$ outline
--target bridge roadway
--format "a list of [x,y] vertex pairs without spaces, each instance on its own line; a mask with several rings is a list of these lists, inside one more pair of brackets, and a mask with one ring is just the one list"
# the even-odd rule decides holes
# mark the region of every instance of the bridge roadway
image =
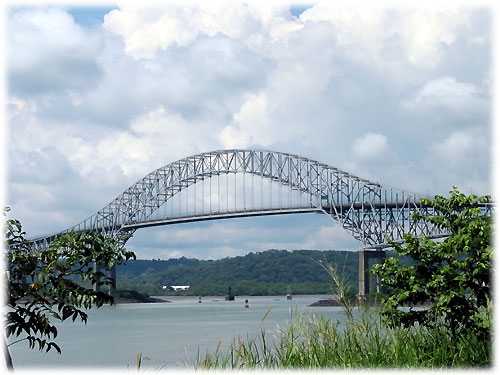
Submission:
[[[233,218],[237,218],[259,216],[280,215],[306,213],[328,213],[332,207],[337,212],[347,212],[350,210],[361,211],[384,210],[397,210],[398,208],[407,209],[407,207],[401,207],[401,203],[386,203],[388,202],[381,203],[357,202],[352,204],[336,205],[334,207],[326,206],[322,208],[311,206],[305,206],[289,208],[268,208],[260,210],[236,210],[224,212],[217,212],[196,214],[187,216],[167,217],[162,219],[148,220],[135,223],[126,224],[121,227],[122,230],[134,229],[134,230],[142,228],[173,224]],[[421,203],[417,208],[431,207]]]
[[[307,206],[302,207],[286,208],[268,208],[260,210],[238,210],[219,212],[204,213],[184,216],[168,217],[132,223],[120,226],[118,229],[124,231],[136,230],[142,228],[193,222],[214,220],[258,216],[279,215],[305,213],[324,213],[320,208]],[[57,236],[69,232],[66,231],[35,237],[28,240],[35,243],[43,240],[50,239],[48,243],[57,238]],[[111,227],[99,228],[106,232],[110,231],[117,228]],[[75,230],[74,232],[78,233],[84,231],[85,229],[81,230]]]
[[[373,210],[378,211],[386,210],[387,211],[402,209],[408,210],[408,206],[402,206],[401,202],[385,202],[381,203],[361,202],[348,203],[350,204],[319,207],[309,205],[286,208],[269,208],[257,209],[235,210],[187,215],[134,222],[120,226],[119,228],[108,226],[99,229],[106,232],[117,230],[124,232],[128,232],[143,228],[184,223],[225,219],[275,215],[297,214],[304,213],[322,213],[337,212],[341,214],[346,214],[351,211],[356,211],[369,212]],[[55,239],[60,235],[70,231],[66,231],[35,237],[28,240],[33,243],[38,243],[45,240],[49,243]],[[428,208],[431,207],[420,202],[414,209],[421,208]],[[75,230],[74,232],[78,233],[85,230]],[[443,237],[441,236],[431,236],[434,237]]]

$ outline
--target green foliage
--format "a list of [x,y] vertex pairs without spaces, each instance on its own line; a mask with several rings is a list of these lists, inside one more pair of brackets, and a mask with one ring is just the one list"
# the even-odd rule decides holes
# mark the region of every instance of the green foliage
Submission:
[[290,287],[294,295],[295,294],[321,294],[329,292],[329,284],[313,282],[301,283],[265,282],[259,282],[251,280],[241,280],[241,281],[218,283],[212,283],[198,284],[191,287],[181,294],[195,296],[218,295],[226,295],[228,292],[228,287],[231,286],[233,294],[238,295],[248,295],[253,296],[270,295],[286,295]]
[[[492,266],[492,254],[491,237],[493,228],[492,219],[484,214],[481,204],[490,201],[489,197],[466,196],[455,189],[450,192],[450,198],[436,196],[435,201],[423,200],[438,212],[439,216],[429,217],[419,214],[414,214],[425,223],[450,230],[451,236],[442,241],[434,241],[426,237],[418,238],[405,234],[405,243],[401,245],[393,243],[394,251],[399,254],[410,257],[414,260],[415,265],[401,265],[398,258],[387,258],[383,264],[375,266],[375,272],[380,275],[382,285],[388,288],[392,295],[384,299],[385,304],[381,312],[388,324],[410,326],[416,324],[432,327],[444,324],[453,333],[465,331],[472,332],[482,338],[488,338],[491,332],[490,305],[490,281]],[[426,308],[413,308],[423,304]],[[410,308],[401,309],[402,305]]]
[[[131,262],[127,262],[126,266],[117,268],[118,288],[123,289],[132,289],[152,295],[225,295],[230,285],[235,295],[282,295],[288,292],[289,285],[293,294],[324,294],[330,292],[330,282],[328,276],[317,262],[325,258],[328,263],[341,265],[348,276],[347,282],[357,287],[358,267],[358,253],[349,251],[283,250],[269,250],[267,251],[213,261],[182,258],[165,261],[161,260],[138,260]],[[191,285],[187,291],[177,292],[163,290],[162,285]]]
[[5,224],[6,253],[8,269],[8,309],[6,323],[6,336],[24,337],[16,342],[27,340],[31,348],[61,351],[59,347],[54,341],[58,333],[52,319],[63,321],[69,319],[87,321],[87,315],[83,310],[95,306],[99,307],[106,303],[113,303],[113,297],[101,292],[96,292],[85,284],[95,284],[102,286],[113,285],[113,280],[102,273],[93,271],[93,263],[98,262],[108,271],[116,264],[135,258],[135,254],[119,247],[118,241],[105,237],[101,234],[88,232],[64,234],[51,243],[48,249],[34,251],[26,240],[21,224],[18,220],[8,219]]

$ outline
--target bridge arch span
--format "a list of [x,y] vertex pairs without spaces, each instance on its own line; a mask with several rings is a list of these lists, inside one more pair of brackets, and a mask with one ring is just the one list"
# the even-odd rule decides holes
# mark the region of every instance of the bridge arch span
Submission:
[[[435,227],[413,218],[411,214],[415,210],[433,216],[433,209],[424,205],[421,201],[422,196],[408,192],[384,188],[381,184],[357,177],[344,171],[308,158],[281,152],[255,150],[233,149],[201,153],[178,160],[155,170],[131,186],[95,214],[74,226],[60,233],[33,239],[36,246],[45,246],[59,235],[69,232],[89,230],[101,232],[107,236],[118,238],[122,234],[131,234],[137,229],[145,226],[171,224],[179,222],[265,214],[320,211],[328,215],[356,239],[363,248],[382,248],[388,246],[387,240],[400,241],[405,233],[420,235],[440,236],[445,234]],[[224,213],[218,212],[208,215],[194,213],[183,217],[166,217],[153,223],[150,219],[153,213],[178,194],[201,181],[220,176],[240,173],[258,176],[282,187],[311,197],[309,206],[299,207],[285,207],[274,211],[272,206],[258,211],[250,209],[243,212]]]

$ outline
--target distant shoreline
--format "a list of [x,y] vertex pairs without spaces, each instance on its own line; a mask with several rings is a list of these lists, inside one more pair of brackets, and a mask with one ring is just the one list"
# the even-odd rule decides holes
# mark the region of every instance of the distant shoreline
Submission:
[[131,298],[125,298],[118,297],[114,298],[114,303],[116,304],[120,304],[141,303],[167,303],[172,301],[166,299],[155,297],[151,297]]
[[[128,298],[116,297],[114,299],[114,304],[148,303],[167,303],[174,302],[177,300],[198,300],[199,296],[156,296],[144,297],[129,297]],[[292,300],[299,298],[308,298],[315,297],[320,300],[310,306],[339,306],[332,304],[328,305],[329,301],[336,302],[333,300],[328,298],[329,294],[321,295],[313,294],[315,295],[294,295]],[[286,295],[254,296],[240,295],[242,296],[235,296],[235,300],[242,300],[254,298],[263,298],[261,297],[272,299],[281,298],[285,299]],[[225,301],[225,296],[201,296],[202,300]]]

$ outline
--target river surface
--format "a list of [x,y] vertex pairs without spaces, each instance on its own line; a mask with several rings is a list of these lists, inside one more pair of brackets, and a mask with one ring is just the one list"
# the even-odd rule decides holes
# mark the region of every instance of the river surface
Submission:
[[[10,347],[14,368],[22,370],[34,369],[93,368],[136,369],[137,354],[142,353],[142,368],[159,369],[169,369],[183,367],[192,367],[198,355],[202,358],[208,352],[214,352],[220,340],[222,340],[221,349],[229,348],[234,337],[247,338],[256,338],[264,329],[268,338],[273,336],[276,332],[277,325],[284,326],[295,314],[323,316],[332,320],[344,320],[345,316],[340,307],[313,307],[307,306],[327,296],[294,296],[291,301],[284,296],[271,296],[269,297],[236,297],[236,301],[224,301],[224,297],[203,297],[200,304],[197,297],[162,297],[172,301],[167,303],[125,304],[106,306],[88,311],[88,323],[67,321],[56,324],[59,332],[55,342],[63,349],[61,355],[54,350],[47,353],[29,349],[26,341],[15,344]],[[270,311],[262,323],[261,320],[272,305]],[[245,299],[249,300],[249,307],[245,309]]]

